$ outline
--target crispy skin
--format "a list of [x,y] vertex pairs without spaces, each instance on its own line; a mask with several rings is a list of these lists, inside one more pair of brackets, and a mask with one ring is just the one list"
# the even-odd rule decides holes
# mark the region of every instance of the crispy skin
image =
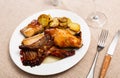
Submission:
[[75,51],[73,50],[68,50],[70,51],[66,50],[60,49],[54,46],[52,47],[51,47],[49,51],[51,52],[49,52],[50,54],[51,55],[62,59],[73,55],[75,54]]
[[66,30],[64,29],[59,29],[55,28],[57,29],[48,29],[44,32],[51,35],[54,39],[54,44],[60,47],[71,47],[80,48],[82,44],[82,40],[71,34]]

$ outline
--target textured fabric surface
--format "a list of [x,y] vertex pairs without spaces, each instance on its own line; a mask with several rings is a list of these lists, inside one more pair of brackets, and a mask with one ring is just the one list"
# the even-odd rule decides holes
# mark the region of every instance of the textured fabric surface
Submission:
[[[9,41],[12,34],[16,27],[26,18],[31,15],[40,11],[55,8],[66,9],[74,12],[81,16],[84,19],[92,12],[94,11],[92,0],[62,0],[64,3],[64,5],[60,5],[56,7],[51,5],[50,0],[0,0],[0,77],[3,78],[85,78],[90,68],[96,52],[97,41],[98,39],[98,34],[99,34],[101,29],[96,29],[90,28],[91,34],[91,43],[87,52],[83,59],[76,65],[70,69],[66,71],[59,74],[54,75],[50,76],[37,76],[29,74],[23,71],[16,66],[11,59],[9,55]],[[107,52],[107,48],[108,48],[114,35],[120,27],[120,0],[96,0],[97,7],[95,8],[99,11],[104,12],[107,17],[107,22],[103,27],[104,29],[108,29],[109,31],[109,35],[107,40],[105,49],[101,51],[99,56],[98,58],[97,65],[95,71],[95,78],[98,78],[102,63],[106,52]],[[117,46],[117,47],[113,56],[105,78],[119,78],[120,76],[120,52],[119,54],[120,48],[120,39]]]

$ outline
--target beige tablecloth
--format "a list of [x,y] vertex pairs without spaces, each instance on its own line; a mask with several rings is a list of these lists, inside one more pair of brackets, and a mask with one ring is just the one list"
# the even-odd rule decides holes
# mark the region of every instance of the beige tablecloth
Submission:
[[[16,27],[26,18],[31,15],[40,11],[41,11],[54,8],[66,9],[77,13],[79,15],[84,19],[92,12],[94,11],[93,7],[92,0],[61,0],[64,2],[64,6],[61,6],[61,5],[57,7],[51,5],[50,0],[0,0],[0,78],[85,78],[91,66],[94,56],[96,52],[96,48],[98,37],[98,35],[100,31],[100,29],[96,29],[90,28],[91,34],[91,43],[87,52],[83,59],[76,65],[70,69],[62,73],[56,75],[48,76],[37,76],[29,74],[23,71],[16,66],[11,59],[9,55],[9,41],[12,34]],[[114,35],[120,27],[120,0],[96,0],[97,7],[97,10],[103,12],[107,17],[107,23],[102,27],[109,30],[109,35],[107,40],[105,49],[100,52],[100,54],[98,58],[97,65],[95,71],[95,78],[98,78],[101,67],[105,54]],[[120,52],[119,54],[120,48],[120,42],[119,40],[118,45],[113,56],[105,78],[120,78]]]

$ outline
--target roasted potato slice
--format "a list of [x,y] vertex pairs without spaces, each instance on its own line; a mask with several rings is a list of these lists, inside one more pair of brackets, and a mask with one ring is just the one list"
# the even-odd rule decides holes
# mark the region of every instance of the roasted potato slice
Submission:
[[49,15],[43,14],[38,17],[38,22],[44,27],[48,26],[49,23],[51,19],[51,16]]
[[65,23],[60,23],[59,28],[67,28],[68,26],[67,22],[63,22]]
[[59,18],[59,20],[62,24],[63,23],[68,21],[68,18],[66,17],[63,17]]
[[58,27],[59,25],[59,21],[57,17],[56,17],[52,19],[50,23],[50,27]]
[[59,25],[60,27],[58,28],[67,28],[68,26],[68,18],[66,17],[60,17],[59,20],[60,24]]
[[70,34],[74,35],[78,32],[76,32],[68,28],[66,29]]
[[76,23],[69,23],[68,26],[70,29],[76,32],[79,32],[80,30],[80,25]]
[[67,21],[68,24],[73,22],[71,20],[69,17]]

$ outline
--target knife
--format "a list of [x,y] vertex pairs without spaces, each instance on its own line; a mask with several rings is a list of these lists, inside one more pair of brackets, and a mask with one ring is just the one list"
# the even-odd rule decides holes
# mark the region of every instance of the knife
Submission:
[[115,51],[115,48],[119,39],[120,35],[120,30],[118,30],[118,32],[116,34],[109,47],[106,55],[105,56],[102,67],[99,78],[104,78],[110,63],[112,56]]

